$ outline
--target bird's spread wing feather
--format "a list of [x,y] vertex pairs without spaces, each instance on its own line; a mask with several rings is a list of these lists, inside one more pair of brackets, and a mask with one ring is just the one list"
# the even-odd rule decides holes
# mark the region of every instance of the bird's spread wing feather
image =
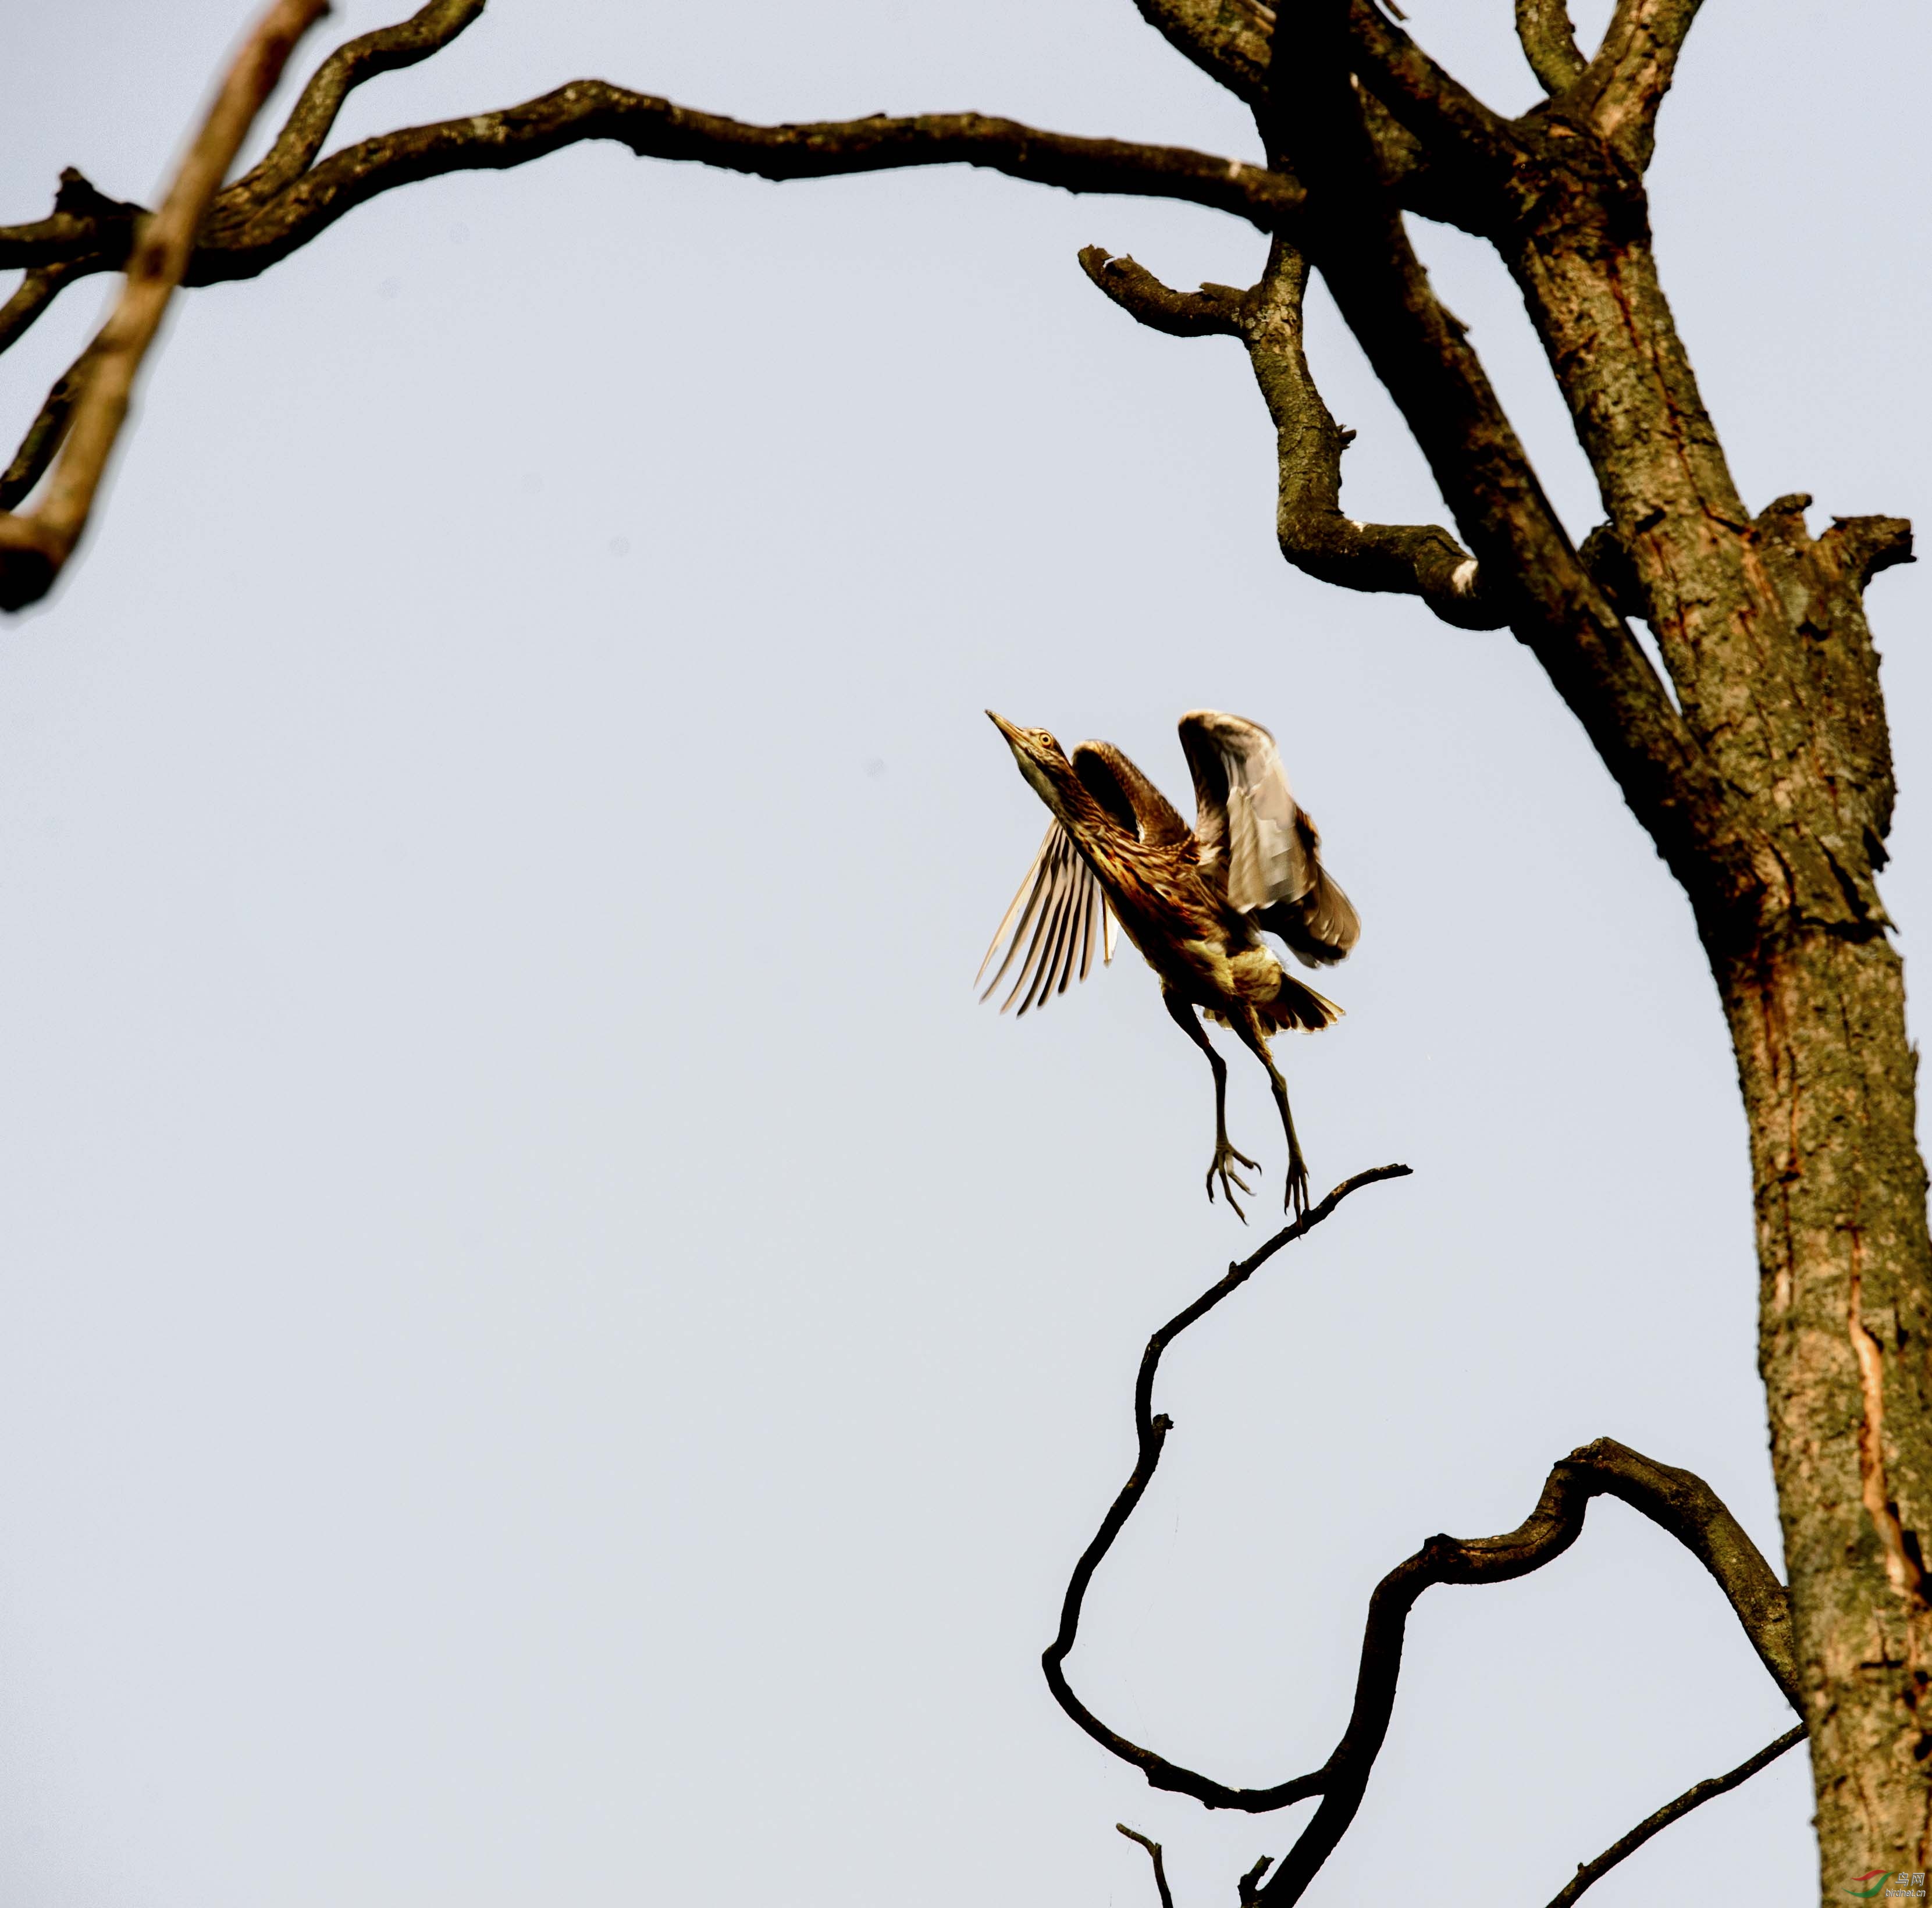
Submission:
[[1225,871],[1228,901],[1238,911],[1256,912],[1261,926],[1279,934],[1303,960],[1317,964],[1340,959],[1352,948],[1359,934],[1359,920],[1346,896],[1322,866],[1315,826],[1294,800],[1271,734],[1260,725],[1222,712],[1196,710],[1182,718],[1179,730],[1196,787],[1198,818],[1196,832],[1206,862],[1218,860]]
[[1003,1013],[1018,1003],[1020,1014],[1043,1004],[1050,993],[1064,992],[1076,972],[1083,980],[1090,970],[1096,946],[1110,964],[1116,944],[1117,925],[1099,884],[1060,824],[1054,821],[987,950],[976,984],[1004,944],[1005,953],[981,998],[987,1000],[1000,986],[1024,946],[1019,974],[1000,1008]]

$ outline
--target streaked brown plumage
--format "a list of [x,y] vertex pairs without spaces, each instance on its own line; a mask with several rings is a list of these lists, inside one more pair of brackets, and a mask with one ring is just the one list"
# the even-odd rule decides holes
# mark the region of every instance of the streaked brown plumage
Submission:
[[1226,1069],[1194,1010],[1231,1028],[1268,1070],[1289,1154],[1285,1205],[1296,1214],[1307,1210],[1308,1177],[1282,1078],[1268,1050],[1269,1039],[1286,1027],[1316,1031],[1333,1023],[1342,1010],[1288,974],[1261,932],[1276,934],[1305,964],[1328,964],[1346,957],[1360,934],[1355,910],[1321,865],[1318,832],[1292,796],[1271,734],[1258,724],[1217,711],[1190,711],[1178,724],[1198,800],[1193,830],[1124,754],[1108,742],[1082,742],[1069,758],[1046,730],[1021,729],[989,710],[1022,772],[1055,818],[981,965],[982,975],[1004,941],[1006,951],[982,999],[991,996],[1019,956],[1019,976],[1001,1006],[1024,1012],[1090,972],[1096,945],[1112,959],[1115,920],[1159,975],[1168,1012],[1208,1056],[1216,1086],[1216,1142],[1206,1184],[1211,1201],[1216,1182],[1238,1215],[1234,1191],[1250,1192],[1235,1166],[1258,1168],[1228,1142],[1225,1116]]

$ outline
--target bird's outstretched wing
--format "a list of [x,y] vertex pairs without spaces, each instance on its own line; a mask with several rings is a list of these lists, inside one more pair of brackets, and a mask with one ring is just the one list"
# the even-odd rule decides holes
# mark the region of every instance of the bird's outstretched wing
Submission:
[[1204,867],[1217,865],[1224,871],[1228,902],[1237,910],[1255,913],[1259,926],[1280,934],[1304,962],[1318,965],[1340,959],[1354,946],[1360,927],[1354,907],[1320,863],[1318,834],[1292,795],[1271,734],[1260,725],[1222,712],[1196,710],[1182,717],[1178,728],[1196,785],[1198,816],[1196,832]]
[[1050,993],[1064,991],[1077,969],[1083,980],[1090,970],[1096,946],[1110,964],[1116,942],[1117,925],[1101,887],[1059,821],[1054,820],[982,959],[976,984],[1004,942],[1005,953],[981,998],[986,1000],[998,988],[1024,945],[1019,975],[1000,1008],[1003,1013],[1018,1001],[1020,1014],[1044,1003]]

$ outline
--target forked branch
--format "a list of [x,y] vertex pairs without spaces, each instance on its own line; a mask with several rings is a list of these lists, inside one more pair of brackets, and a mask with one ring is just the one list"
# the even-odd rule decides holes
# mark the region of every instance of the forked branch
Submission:
[[[1264,1789],[1238,1789],[1179,1765],[1122,1736],[1090,1712],[1071,1690],[1064,1666],[1076,1642],[1084,1597],[1097,1570],[1147,1492],[1172,1422],[1152,1407],[1160,1363],[1173,1340],[1236,1292],[1271,1256],[1332,1215],[1343,1199],[1365,1185],[1407,1174],[1408,1168],[1391,1165],[1347,1179],[1300,1220],[1281,1231],[1151,1336],[1140,1364],[1132,1402],[1138,1454],[1135,1468],[1070,1576],[1058,1634],[1042,1655],[1042,1670],[1054,1698],[1078,1726],[1115,1756],[1139,1769],[1154,1787],[1190,1795],[1208,1807],[1264,1814],[1316,1796],[1322,1804],[1254,1899],[1280,1908],[1298,1901],[1354,1819],[1393,1714],[1409,1610],[1432,1585],[1506,1582],[1532,1573],[1565,1552],[1580,1534],[1591,1498],[1614,1496],[1651,1520],[1690,1550],[1717,1582],[1766,1668],[1796,1708],[1802,1704],[1787,1600],[1784,1590],[1750,1538],[1710,1487],[1692,1473],[1659,1464],[1606,1438],[1574,1451],[1553,1466],[1534,1510],[1515,1532],[1468,1540],[1437,1534],[1384,1578],[1370,1599],[1352,1712],[1342,1738],[1321,1768]],[[1702,1800],[1740,1782],[1772,1758],[1768,1751],[1730,1775],[1700,1786],[1599,1859],[1598,1873]]]

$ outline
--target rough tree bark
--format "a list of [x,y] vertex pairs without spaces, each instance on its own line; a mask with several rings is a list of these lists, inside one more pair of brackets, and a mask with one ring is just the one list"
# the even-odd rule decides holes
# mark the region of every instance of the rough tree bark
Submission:
[[[1149,25],[1254,111],[1267,163],[1050,133],[974,113],[754,128],[590,80],[510,108],[382,136],[321,156],[338,110],[356,86],[433,54],[478,16],[483,0],[433,0],[408,20],[338,48],[311,81],[267,159],[213,197],[174,276],[187,286],[254,276],[381,191],[452,170],[512,166],[584,138],[781,178],[964,163],[1075,190],[1171,196],[1244,218],[1271,236],[1258,285],[1174,292],[1135,262],[1091,248],[1081,261],[1097,287],[1139,321],[1174,334],[1240,339],[1279,436],[1280,544],[1287,560],[1339,586],[1410,593],[1451,625],[1510,631],[1537,656],[1688,896],[1726,1014],[1749,1124],[1761,1285],[1760,1341],[1790,1602],[1699,1481],[1602,1440],[1559,1463],[1535,1514],[1509,1538],[1431,1544],[1387,1579],[1371,1612],[1362,1687],[1393,1700],[1401,1612],[1427,1582],[1518,1574],[1568,1543],[1589,1495],[1615,1490],[1704,1555],[1802,1718],[1810,1743],[1825,1877],[1932,1866],[1932,1729],[1921,1715],[1932,1652],[1922,1534],[1932,1518],[1932,1264],[1900,966],[1876,889],[1894,797],[1886,723],[1863,596],[1876,574],[1910,557],[1910,526],[1894,518],[1839,519],[1814,538],[1796,496],[1751,511],[1738,495],[1666,301],[1650,242],[1645,180],[1660,106],[1698,0],[1620,0],[1600,48],[1580,49],[1560,0],[1514,0],[1517,34],[1548,98],[1514,120],[1496,115],[1443,72],[1372,0],[1136,0]],[[1598,482],[1606,522],[1578,550],[1562,528],[1462,328],[1435,297],[1406,229],[1412,214],[1449,221],[1490,242],[1517,284]],[[1342,432],[1321,400],[1303,348],[1301,302],[1318,272],[1426,455],[1458,529],[1359,524],[1341,509]],[[140,267],[162,223],[72,175],[46,220],[0,231],[0,266],[26,274],[0,314],[2,350],[80,277]],[[1166,1424],[1150,1414],[1151,1362],[1137,1404],[1142,1464],[1081,1567],[1047,1670],[1068,1712],[1113,1752],[1216,1807],[1263,1808],[1316,1792],[1338,1834],[1366,1777],[1356,1723],[1327,1769],[1268,1792],[1230,1791],[1123,1741],[1079,1706],[1060,1675],[1085,1582],[1145,1485]],[[100,374],[106,334],[50,394],[0,485],[0,602],[14,608],[45,592],[61,563],[10,511],[34,491]],[[1297,1900],[1334,1839],[1326,1828],[1275,1870],[1242,1878],[1244,1900]],[[1632,1846],[1703,1796],[1696,1790],[1626,1838]],[[1630,625],[1648,624],[1669,680],[1659,678]],[[1705,1790],[1744,1780],[1784,1739]],[[1180,1329],[1226,1294],[1220,1288],[1164,1330]]]

